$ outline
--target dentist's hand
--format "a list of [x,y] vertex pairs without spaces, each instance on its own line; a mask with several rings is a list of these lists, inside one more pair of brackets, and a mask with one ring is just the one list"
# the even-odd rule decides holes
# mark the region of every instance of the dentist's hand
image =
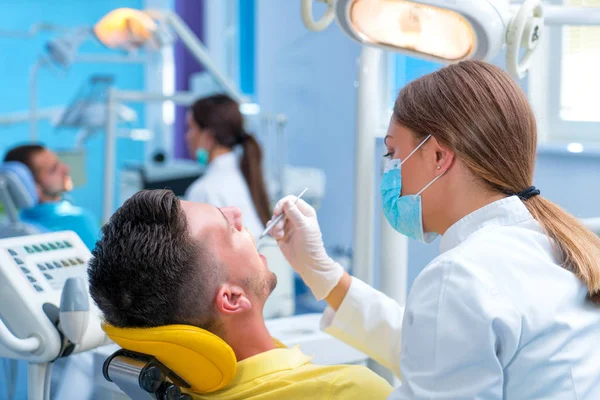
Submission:
[[273,219],[284,212],[286,217],[271,230],[271,234],[277,241],[279,246],[287,260],[298,273],[318,300],[325,299],[340,280],[344,273],[343,267],[331,259],[327,254],[323,244],[321,231],[317,219],[316,211],[301,198],[295,205],[296,196],[288,196],[278,202],[274,210]]

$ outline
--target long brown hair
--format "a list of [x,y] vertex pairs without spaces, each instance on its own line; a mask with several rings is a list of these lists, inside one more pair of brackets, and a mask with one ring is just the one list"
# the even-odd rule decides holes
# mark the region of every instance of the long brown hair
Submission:
[[191,107],[192,115],[197,125],[202,129],[210,129],[214,135],[217,143],[228,148],[232,148],[240,144],[243,148],[243,155],[241,160],[240,167],[252,197],[255,208],[262,223],[266,224],[271,216],[270,205],[264,182],[262,164],[262,150],[255,137],[245,131],[243,117],[236,102],[228,96],[223,94],[219,94],[197,100]]
[[[509,195],[519,193],[532,185],[537,143],[537,131],[535,117],[525,95],[516,83],[498,67],[478,61],[465,61],[441,69],[412,82],[401,90],[394,107],[393,117],[396,122],[414,132],[418,139],[430,134],[439,142],[453,151],[474,175],[486,183],[489,189]],[[540,196],[535,196],[523,202],[531,214],[542,226],[561,258],[562,266],[577,275],[587,286],[590,298],[600,304],[600,238],[590,231],[575,218],[553,203]]]

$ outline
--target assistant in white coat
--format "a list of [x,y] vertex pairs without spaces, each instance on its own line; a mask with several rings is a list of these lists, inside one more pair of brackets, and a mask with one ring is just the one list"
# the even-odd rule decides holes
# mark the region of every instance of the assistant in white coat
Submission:
[[245,225],[255,237],[259,236],[270,216],[270,206],[263,178],[262,161],[262,151],[259,144],[252,135],[245,132],[243,118],[237,103],[226,95],[215,95],[197,100],[190,109],[187,116],[188,130],[186,134],[186,142],[191,155],[201,164],[207,167],[205,174],[189,187],[185,196],[187,200],[211,204],[217,207],[235,206],[241,209]]
[[296,207],[293,198],[282,199],[273,214],[285,213],[288,221],[272,231],[286,257],[319,299],[326,299],[330,306],[322,318],[323,329],[362,351],[395,372],[403,380],[390,399],[591,399],[600,399],[600,239],[563,210],[540,196],[540,192],[531,186],[537,141],[534,116],[521,89],[502,70],[482,62],[463,62],[444,68],[407,85],[399,94],[385,144],[394,167],[385,172],[390,174],[382,183],[382,203],[387,219],[397,231],[425,242],[442,233],[441,255],[431,262],[415,280],[404,307],[355,278],[351,278],[325,254],[315,211],[300,199]]

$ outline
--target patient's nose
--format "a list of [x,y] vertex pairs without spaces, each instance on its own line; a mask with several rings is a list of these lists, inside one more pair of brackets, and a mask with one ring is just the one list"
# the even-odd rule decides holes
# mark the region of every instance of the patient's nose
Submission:
[[242,231],[243,227],[242,212],[238,207],[225,207],[220,209],[229,221],[238,231]]

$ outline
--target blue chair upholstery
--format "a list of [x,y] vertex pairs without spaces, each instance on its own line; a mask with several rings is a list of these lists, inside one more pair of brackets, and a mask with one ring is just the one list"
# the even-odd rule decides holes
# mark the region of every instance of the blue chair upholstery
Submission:
[[0,165],[0,202],[4,205],[4,210],[8,218],[8,225],[4,226],[0,229],[0,238],[4,238],[28,235],[45,232],[45,228],[35,225],[21,222],[18,213],[18,209],[31,208],[38,204],[39,200],[34,179],[28,167],[21,163],[17,162],[5,162]]
[[21,163],[12,161],[0,164],[0,176],[5,178],[9,194],[11,197],[15,207],[19,209],[26,208],[30,208],[38,204],[39,200],[34,179],[28,167]]

